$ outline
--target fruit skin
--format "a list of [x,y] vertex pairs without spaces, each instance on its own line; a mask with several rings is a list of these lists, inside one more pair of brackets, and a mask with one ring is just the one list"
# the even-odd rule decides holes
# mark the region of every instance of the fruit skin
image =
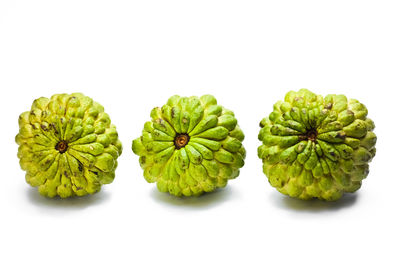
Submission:
[[316,198],[331,201],[337,200],[346,192],[354,192],[361,187],[361,181],[368,176],[369,168],[369,163],[375,155],[376,136],[373,132],[374,124],[372,120],[367,117],[368,112],[366,107],[355,99],[348,100],[344,95],[328,95],[324,98],[305,89],[301,89],[297,92],[291,91],[286,94],[284,101],[279,101],[274,105],[273,112],[259,123],[261,128],[258,137],[263,144],[258,147],[258,156],[263,162],[263,170],[272,186],[282,193],[300,199],[307,199]]
[[88,97],[80,93],[71,94],[55,94],[50,99],[43,97],[34,100],[30,111],[22,113],[19,117],[19,132],[15,139],[19,146],[18,153],[21,168],[26,171],[26,180],[32,187],[37,187],[40,194],[51,198],[57,196],[64,198],[75,196],[82,196],[98,192],[103,184],[111,183],[114,179],[118,156],[122,153],[122,146],[117,134],[116,127],[112,125],[109,117],[102,106]]
[[[160,192],[167,192],[176,196],[198,196],[205,192],[211,192],[218,188],[225,187],[229,179],[236,178],[239,174],[239,169],[244,166],[245,150],[242,144],[244,135],[237,123],[234,113],[217,104],[216,99],[210,95],[186,97],[175,95],[170,98],[164,106],[154,108],[150,113],[152,120],[145,123],[142,136],[132,141],[132,151],[139,156],[140,165],[144,171],[144,178],[150,183],[156,182]],[[183,146],[179,145],[188,142]]]

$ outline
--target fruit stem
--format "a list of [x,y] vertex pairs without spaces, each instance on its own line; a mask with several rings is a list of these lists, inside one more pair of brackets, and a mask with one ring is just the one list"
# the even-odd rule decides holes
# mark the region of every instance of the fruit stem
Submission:
[[301,140],[309,140],[313,142],[316,142],[318,134],[317,130],[313,129],[309,129],[311,130],[308,130],[306,134],[301,136],[300,137]]
[[61,154],[66,152],[68,148],[68,144],[67,142],[63,140],[63,141],[58,142],[56,146],[55,145],[55,149],[59,151]]
[[174,143],[176,148],[179,149],[187,145],[189,141],[190,138],[188,134],[184,133],[182,134],[177,134],[175,138]]

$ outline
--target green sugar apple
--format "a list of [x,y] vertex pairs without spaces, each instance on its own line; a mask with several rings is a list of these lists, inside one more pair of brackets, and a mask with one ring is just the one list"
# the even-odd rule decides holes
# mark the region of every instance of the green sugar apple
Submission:
[[159,190],[177,196],[198,196],[205,192],[210,192],[218,188],[226,186],[228,179],[233,179],[239,175],[239,170],[244,164],[245,150],[242,144],[244,135],[238,125],[233,112],[218,105],[216,99],[210,95],[205,95],[201,97],[182,97],[175,95],[170,98],[162,108],[157,107],[152,110],[150,115],[152,120],[145,123],[141,138],[133,139],[132,148],[133,152],[139,156],[139,161],[144,173],[144,177],[149,183],[156,182]]
[[369,163],[375,155],[375,146],[377,138],[373,132],[374,124],[372,120],[367,117],[367,108],[357,100],[347,98],[343,95],[328,95],[324,98],[305,89],[301,89],[297,92],[291,91],[286,94],[284,101],[279,101],[274,105],[273,112],[259,123],[261,128],[258,138],[263,143],[258,149],[258,156],[263,162],[263,170],[272,186],[282,193],[300,199],[306,199],[317,198],[330,201],[337,200],[346,192],[354,192],[361,187],[361,182],[369,173]]
[[123,150],[115,126],[111,124],[108,114],[104,112],[104,108],[90,98],[79,93],[53,95],[50,99],[43,97],[36,99],[33,103],[30,111],[22,113],[19,117],[19,132],[16,138],[16,142],[19,146],[18,153],[21,168],[26,171],[26,181],[34,187],[38,187],[40,194],[51,198],[57,196],[64,198],[75,196],[81,196],[98,192],[103,184],[111,183],[114,179],[117,159]]

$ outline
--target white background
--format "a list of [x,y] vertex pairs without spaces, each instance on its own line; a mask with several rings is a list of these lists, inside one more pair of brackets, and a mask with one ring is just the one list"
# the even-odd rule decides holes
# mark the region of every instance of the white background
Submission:
[[[399,266],[400,221],[399,216],[399,135],[400,9],[398,1],[206,1],[1,1],[0,6],[0,67],[1,113],[0,266],[288,266]],[[370,166],[370,174],[359,191],[334,203],[294,200],[280,194],[268,184],[257,155],[259,120],[271,112],[273,103],[283,98],[285,92],[306,87],[319,94],[340,93],[359,100],[369,108],[369,116],[376,122],[377,155]],[[33,99],[56,93],[81,91],[103,105],[117,128],[124,147],[114,183],[104,186],[101,192],[93,196],[67,200],[43,198],[26,183],[16,155],[17,149],[14,138],[18,131],[17,119],[20,113],[29,109]],[[131,152],[131,140],[139,136],[152,107],[163,105],[171,94],[200,95],[207,93],[215,95],[220,104],[234,111],[245,134],[246,162],[239,177],[222,190],[195,199],[180,199],[160,193],[143,179],[137,156]]]

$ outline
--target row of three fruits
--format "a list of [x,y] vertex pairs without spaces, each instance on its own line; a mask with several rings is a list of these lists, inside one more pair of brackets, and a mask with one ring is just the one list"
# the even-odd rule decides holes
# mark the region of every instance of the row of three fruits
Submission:
[[[353,192],[360,188],[361,182],[368,174],[368,164],[375,155],[376,135],[372,132],[375,124],[367,116],[367,107],[353,99],[348,100],[344,95],[328,95],[324,98],[305,89],[296,92],[292,91],[286,94],[284,101],[277,102],[272,113],[261,121],[259,137],[263,144],[258,148],[258,156],[263,160],[263,169],[271,184],[281,193],[303,199],[318,198],[326,200],[337,200],[346,192]],[[48,197],[59,196],[63,198],[91,194],[99,191],[102,184],[111,183],[114,179],[117,160],[123,150],[115,127],[101,105],[81,93],[53,95],[50,99],[42,97],[34,101],[30,111],[22,113],[19,118],[19,133],[16,137],[21,168],[26,171],[26,182],[37,188],[41,194]],[[139,161],[148,182],[156,182],[159,190],[178,196],[197,196],[225,186],[228,180],[237,177],[245,159],[245,150],[242,144],[244,137],[233,112],[219,105],[213,96],[205,95],[201,97],[171,97],[164,106],[151,110],[151,121],[146,122],[140,138],[133,140],[132,151],[140,156]]]

